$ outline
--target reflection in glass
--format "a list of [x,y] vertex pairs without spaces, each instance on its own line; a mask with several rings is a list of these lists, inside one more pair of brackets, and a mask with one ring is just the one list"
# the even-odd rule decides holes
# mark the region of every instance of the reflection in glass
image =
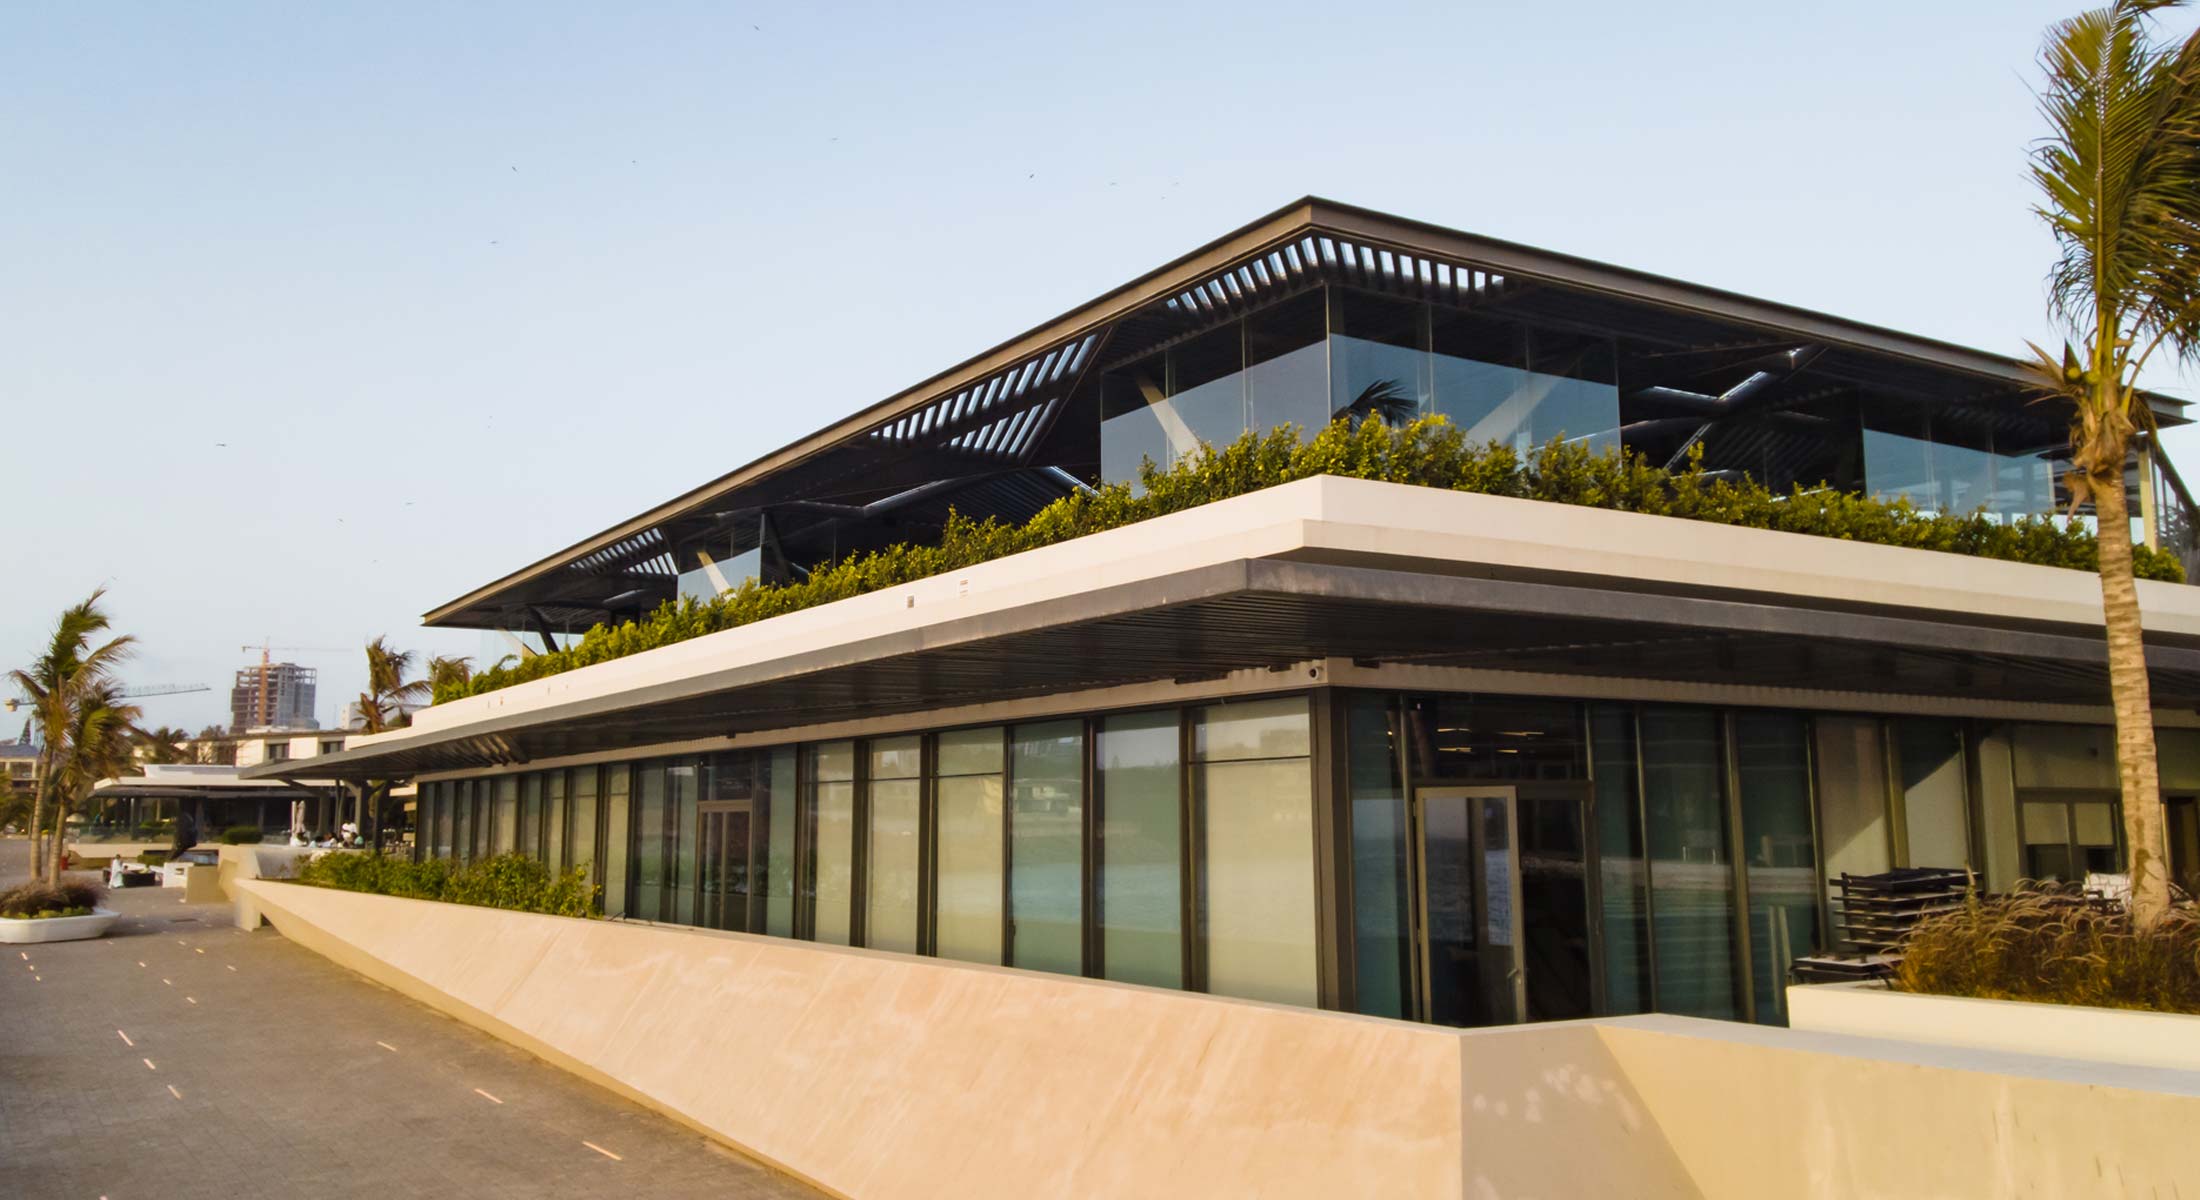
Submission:
[[567,825],[567,771],[550,771],[545,778],[543,797],[544,846],[543,861],[555,871],[561,871],[565,868]]
[[920,869],[921,737],[882,739],[871,743],[868,803],[865,946],[914,954],[919,944],[919,879]]
[[1004,881],[1003,728],[997,727],[943,732],[936,739],[937,845],[935,951],[941,957],[991,964],[1002,962]]
[[699,866],[696,833],[701,771],[693,760],[684,760],[667,765],[667,874],[665,882],[666,907],[663,920],[693,924],[696,920],[696,884]]
[[1638,796],[1633,711],[1623,706],[1595,705],[1590,715],[1597,823],[1606,1012],[1615,1014],[1651,1012],[1648,909],[1648,888]]
[[518,831],[515,849],[520,853],[533,857],[539,854],[541,832],[542,790],[543,777],[541,773],[530,773],[521,777],[517,827]]
[[666,764],[660,760],[642,764],[636,771],[637,779],[634,808],[633,865],[628,914],[641,919],[662,920],[667,869],[665,846],[667,815]]
[[1727,832],[1718,716],[1709,710],[1655,707],[1642,710],[1639,724],[1653,898],[1657,1001],[1660,1011],[1732,1020],[1740,1015],[1734,972],[1733,877]]
[[1012,803],[1010,893],[1012,923],[1010,952],[1012,965],[1075,975],[1083,971],[1082,892],[1084,830],[1082,760],[1084,731],[1081,721],[1069,720],[1019,726],[1013,730],[1011,755],[1014,790]]
[[1175,710],[1110,717],[1102,722],[1098,752],[1101,806],[1097,874],[1099,918],[1104,975],[1109,979],[1173,988],[1182,986],[1181,908],[1182,890],[1179,718]]
[[1306,699],[1293,698],[1211,706],[1195,711],[1192,728],[1197,764],[1193,772],[1204,852],[1201,924],[1209,993],[1311,1006],[1317,999],[1313,865],[1312,788]]
[[571,785],[569,859],[564,865],[568,867],[585,866],[589,868],[591,881],[601,883],[601,865],[597,855],[598,808],[597,804],[599,767],[584,767],[573,770]]
[[1785,988],[1791,962],[1818,951],[1818,868],[1811,821],[1811,789],[1807,723],[1800,715],[1743,711],[1734,720],[1744,859],[1747,865],[1751,953],[1756,1019],[1763,1024],[1785,1024]]

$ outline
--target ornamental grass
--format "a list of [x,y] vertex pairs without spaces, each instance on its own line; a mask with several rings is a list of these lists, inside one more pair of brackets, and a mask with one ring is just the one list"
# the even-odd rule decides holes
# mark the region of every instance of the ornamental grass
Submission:
[[[2002,521],[1980,512],[1960,516],[1921,511],[1904,498],[1886,502],[1821,486],[1778,493],[1748,479],[1705,472],[1698,449],[1681,469],[1667,470],[1626,449],[1600,450],[1555,439],[1526,456],[1502,443],[1468,444],[1459,428],[1440,415],[1401,425],[1339,419],[1308,440],[1294,424],[1245,435],[1225,446],[1207,446],[1168,467],[1144,463],[1138,486],[1112,484],[1057,500],[1020,525],[951,514],[936,544],[903,543],[819,566],[802,580],[782,583],[749,582],[710,601],[669,600],[641,621],[595,626],[571,647],[514,661],[436,687],[436,703],[475,695],[910,582],[1302,479],[1328,475],[1574,505],[2093,571],[2099,556],[2092,533],[2072,522],[2034,516]],[[2172,555],[2135,545],[2135,569],[2141,578],[2182,581],[2182,568]]]
[[1893,984],[1898,991],[1989,999],[2016,1000],[2200,1015],[2200,915],[2189,907],[2174,908],[2156,927],[2141,932],[2124,909],[2089,900],[2064,885],[2026,883],[2004,896],[1970,899],[1961,910],[1925,920],[1907,938]]

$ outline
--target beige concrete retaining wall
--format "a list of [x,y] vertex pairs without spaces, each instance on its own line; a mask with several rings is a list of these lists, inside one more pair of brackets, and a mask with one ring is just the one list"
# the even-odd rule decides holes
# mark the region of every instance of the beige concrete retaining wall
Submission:
[[537,916],[240,879],[238,903],[299,943],[838,1194],[859,1197],[1408,1197],[1884,1195],[2121,1195],[2125,1185],[2171,1180],[2200,1195],[2184,1140],[2163,1140],[2172,1123],[2200,1121],[2194,1076],[2119,1068],[2110,1080],[2061,1076],[2028,1060],[1656,1016],[1470,1032],[745,935]]
[[2200,1016],[2041,1003],[1901,993],[1875,984],[1829,984],[1791,987],[1787,991],[1792,1028],[1804,1030],[2200,1072]]

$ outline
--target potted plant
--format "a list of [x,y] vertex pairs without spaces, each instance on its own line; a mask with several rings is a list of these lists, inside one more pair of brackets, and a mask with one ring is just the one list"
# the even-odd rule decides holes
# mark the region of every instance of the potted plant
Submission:
[[65,879],[59,882],[30,881],[0,893],[0,943],[19,944],[79,940],[99,937],[117,920],[118,912],[100,906],[106,895],[98,885],[83,881]]

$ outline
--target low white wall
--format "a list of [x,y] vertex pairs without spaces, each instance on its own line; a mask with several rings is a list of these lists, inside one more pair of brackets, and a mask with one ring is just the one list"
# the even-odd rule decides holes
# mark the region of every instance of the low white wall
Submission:
[[2200,1195],[2200,1165],[2185,1131],[2200,1125],[2200,1075],[2072,1064],[1662,1016],[1465,1031],[763,937],[550,917],[239,879],[239,915],[263,913],[288,938],[840,1195],[856,1197],[1481,1197],[2043,1196]]
[[2200,1016],[2029,1002],[1926,995],[1894,991],[1875,984],[1828,984],[1787,988],[1791,1027],[1796,1029],[2110,1063],[2200,1071]]

